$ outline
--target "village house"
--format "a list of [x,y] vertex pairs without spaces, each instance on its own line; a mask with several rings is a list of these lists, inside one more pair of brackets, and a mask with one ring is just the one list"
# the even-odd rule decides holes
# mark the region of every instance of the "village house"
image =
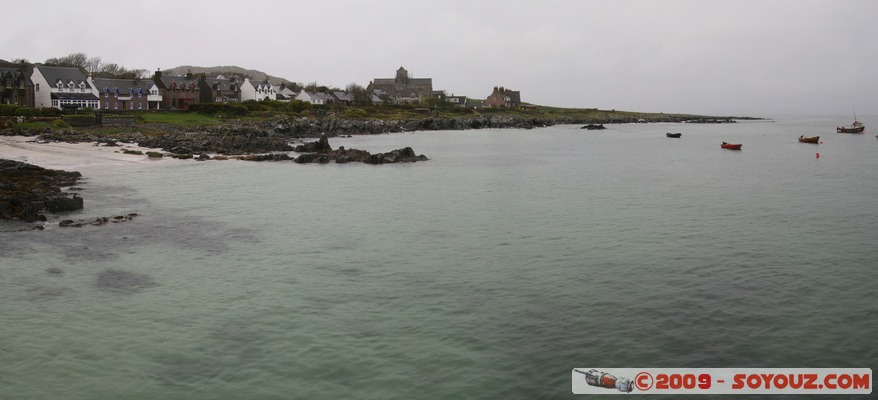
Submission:
[[494,87],[490,96],[484,101],[483,106],[486,107],[494,107],[517,108],[521,106],[520,92],[507,89],[503,87]]
[[25,107],[33,107],[34,87],[26,72],[26,65],[23,64],[18,67],[0,67],[0,104],[12,104]]
[[188,110],[190,104],[198,104],[200,100],[200,90],[198,82],[190,71],[184,76],[163,76],[162,72],[159,70],[154,73],[153,81],[157,87],[160,98],[160,109],[171,110]]
[[33,72],[30,78],[34,85],[34,107],[39,108],[53,107],[59,109],[72,108],[70,109],[88,108],[97,109],[99,105],[97,90],[93,85],[91,77],[86,75],[79,68],[71,67],[58,67],[34,66]]
[[278,101],[288,102],[293,100],[299,94],[284,83],[280,84],[277,96]]
[[299,93],[295,98],[297,100],[308,102],[312,104],[319,105],[332,104],[336,99],[330,94],[319,92],[315,92],[307,91],[303,89]]
[[395,78],[377,78],[370,82],[367,88],[367,92],[376,92],[381,91],[387,94],[390,101],[399,104],[418,104],[424,99],[432,96],[433,91],[432,86],[432,78],[412,78],[408,71],[401,67],[397,70]]
[[234,75],[229,78],[225,78],[221,76],[214,78],[207,78],[206,74],[201,74],[198,81],[200,96],[199,103],[236,103],[240,101],[240,84]]
[[335,98],[337,103],[342,105],[349,106],[353,104],[355,99],[354,94],[352,93],[341,91],[335,91],[331,93]]
[[240,96],[241,101],[254,100],[258,101],[273,100],[277,100],[277,92],[278,88],[267,81],[254,81],[245,76],[244,81],[241,85]]
[[436,95],[440,101],[454,105],[463,107],[467,106],[468,98],[465,96],[446,95],[444,91],[439,91]]
[[157,85],[152,80],[128,79],[107,79],[97,78],[92,80],[99,93],[99,109],[107,111],[134,111],[153,110],[160,109],[161,105],[161,99]]

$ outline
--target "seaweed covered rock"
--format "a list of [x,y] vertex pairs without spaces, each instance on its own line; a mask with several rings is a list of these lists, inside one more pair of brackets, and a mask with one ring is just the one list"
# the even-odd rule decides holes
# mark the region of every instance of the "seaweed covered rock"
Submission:
[[75,185],[82,176],[79,172],[47,169],[26,163],[10,160],[0,159],[0,219],[17,219],[29,222],[47,219],[42,213],[46,211],[54,213],[78,210],[83,208],[83,199],[77,195],[63,192],[62,188]]
[[308,143],[296,147],[296,151],[312,150],[298,156],[294,161],[299,164],[314,163],[326,164],[334,161],[337,163],[360,162],[368,164],[377,164],[400,163],[423,161],[428,161],[427,157],[423,155],[417,155],[411,147],[407,147],[390,151],[385,153],[372,154],[366,151],[357,149],[347,149],[340,147],[336,150],[332,150],[325,135],[323,135],[319,142]]

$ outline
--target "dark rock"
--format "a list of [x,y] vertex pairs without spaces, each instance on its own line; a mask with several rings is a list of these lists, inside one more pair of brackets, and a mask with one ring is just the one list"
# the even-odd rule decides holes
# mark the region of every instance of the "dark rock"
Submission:
[[[310,163],[328,163],[334,161],[337,163],[360,162],[371,164],[378,164],[407,162],[428,161],[427,157],[423,155],[416,155],[413,149],[410,147],[394,150],[386,153],[375,154],[371,154],[367,151],[355,149],[347,149],[342,146],[338,150],[321,153],[305,153],[297,157],[294,161],[299,164]],[[319,148],[330,148],[327,140],[323,140],[327,137],[323,136],[320,142],[314,142],[303,145],[310,149]],[[326,142],[322,144],[318,143]]]
[[57,267],[51,267],[46,269],[46,273],[50,276],[57,276],[59,277],[64,275],[65,273],[61,268]]
[[279,153],[275,154],[263,154],[243,156],[238,159],[248,161],[285,161],[292,160],[292,157],[285,153]]
[[112,217],[99,217],[94,220],[90,222],[81,220],[77,221],[69,220],[63,220],[59,223],[59,227],[82,227],[86,225],[99,226],[104,225],[111,222],[116,223],[130,221],[139,214],[135,213],[130,213],[125,215],[119,215]]
[[44,202],[48,211],[54,213],[72,211],[83,209],[83,199],[76,194],[74,194],[72,198],[61,196],[57,196],[49,198]]
[[52,212],[61,212],[82,209],[82,199],[75,195],[71,199],[69,193],[62,192],[61,188],[75,185],[82,176],[79,172],[74,172],[46,169],[33,165],[16,161],[0,159],[0,219],[17,219],[28,222],[45,221],[46,217],[41,213],[45,210]]
[[327,153],[332,152],[332,148],[329,144],[327,136],[325,134],[320,137],[319,141],[315,142],[306,143],[295,147],[294,151],[301,153]]

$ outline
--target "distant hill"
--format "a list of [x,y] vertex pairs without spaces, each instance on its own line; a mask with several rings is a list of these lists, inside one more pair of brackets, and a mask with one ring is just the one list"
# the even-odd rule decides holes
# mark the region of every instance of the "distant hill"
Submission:
[[275,84],[279,84],[283,82],[293,82],[284,78],[272,76],[262,71],[245,69],[237,66],[226,66],[204,67],[185,65],[163,70],[163,73],[170,75],[184,75],[190,71],[196,75],[204,73],[209,77],[215,77],[218,75],[223,75],[227,77],[233,75],[241,77],[248,76],[253,80],[267,80]]

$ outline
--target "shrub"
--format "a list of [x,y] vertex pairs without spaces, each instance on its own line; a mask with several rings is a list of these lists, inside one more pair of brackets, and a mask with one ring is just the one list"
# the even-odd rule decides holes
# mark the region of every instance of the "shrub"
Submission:
[[61,110],[52,107],[48,107],[48,108],[37,109],[37,110],[41,116],[50,117],[56,117],[62,115],[62,114]]
[[15,111],[19,108],[17,105],[11,104],[0,104],[0,116],[12,116],[17,115]]
[[246,116],[249,112],[248,108],[240,104],[226,103],[203,103],[197,104],[190,105],[190,111],[191,111],[201,114],[215,116]]
[[245,108],[251,112],[258,111],[269,111],[272,109],[262,102],[258,102],[254,100],[248,100],[241,103]]
[[313,107],[311,103],[300,100],[291,100],[286,106],[290,111],[299,113],[305,111],[309,110]]
[[367,118],[368,114],[363,109],[353,108],[349,108],[344,111],[344,116],[350,118]]
[[39,114],[39,111],[35,109],[31,108],[18,108],[14,111],[14,115],[19,116],[31,117]]

